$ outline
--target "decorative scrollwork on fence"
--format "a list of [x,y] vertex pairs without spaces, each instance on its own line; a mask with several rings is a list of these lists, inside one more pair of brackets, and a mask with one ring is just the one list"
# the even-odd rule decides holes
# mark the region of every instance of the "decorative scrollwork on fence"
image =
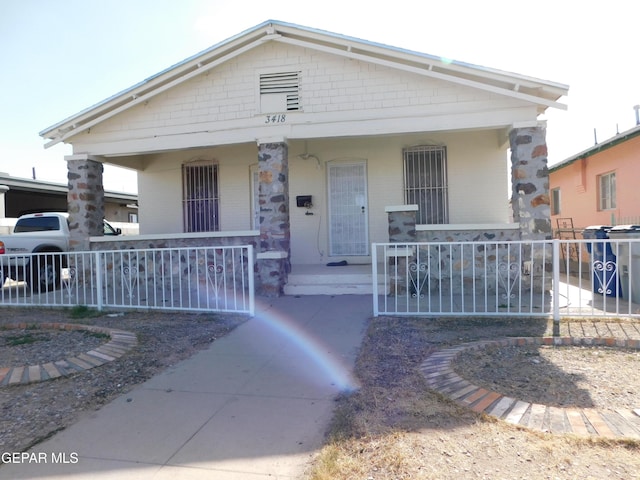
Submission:
[[127,298],[134,298],[134,287],[137,283],[138,279],[138,268],[134,265],[123,264],[121,269],[121,273],[122,283],[127,291]]
[[218,296],[221,289],[224,283],[225,268],[223,264],[217,263],[209,263],[207,266],[207,281],[213,290],[215,295]]
[[63,288],[69,298],[72,298],[75,291],[75,281],[77,273],[75,266],[71,266],[66,269],[66,275],[63,273],[61,278],[62,282]]
[[593,262],[594,276],[594,281],[598,284],[593,286],[597,288],[597,292],[601,294],[611,295],[613,292],[612,288],[615,284],[613,283],[617,276],[617,265],[615,261],[609,261],[605,262],[598,260]]
[[425,283],[428,278],[429,269],[428,264],[424,263],[412,262],[408,264],[410,283],[411,281],[410,290],[411,296],[414,298],[422,298],[426,295],[423,290]]
[[502,294],[502,298],[507,299],[515,298],[515,294],[513,291],[516,284],[520,278],[521,273],[519,263],[502,263],[498,264],[497,274],[500,284],[506,292]]

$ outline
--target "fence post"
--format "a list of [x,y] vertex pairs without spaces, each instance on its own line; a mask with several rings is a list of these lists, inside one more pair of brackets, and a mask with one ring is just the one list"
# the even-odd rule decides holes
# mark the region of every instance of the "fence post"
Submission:
[[375,318],[379,315],[378,296],[378,284],[377,261],[377,244],[373,243],[371,248],[372,262],[372,279],[373,295],[372,293],[373,301],[373,314]]
[[559,303],[560,266],[560,239],[552,239],[552,271],[553,279],[552,283],[553,315],[553,336],[559,336],[559,324],[560,320]]
[[248,276],[249,298],[249,313],[250,317],[255,317],[255,290],[254,283],[255,266],[254,249],[252,244],[247,244],[248,254],[248,261],[249,265],[247,266]]
[[101,311],[103,309],[102,286],[102,261],[101,256],[99,251],[94,252],[95,257],[96,273],[96,286],[97,292],[96,296],[97,306],[98,311]]

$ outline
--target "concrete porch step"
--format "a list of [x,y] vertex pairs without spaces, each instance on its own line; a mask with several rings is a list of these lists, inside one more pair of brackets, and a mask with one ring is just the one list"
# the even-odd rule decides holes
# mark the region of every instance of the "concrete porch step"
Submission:
[[[354,294],[373,294],[371,265],[350,265],[338,267],[329,267],[322,265],[294,265],[288,277],[288,282],[284,289],[285,295],[331,295]],[[385,294],[381,290],[378,294]]]

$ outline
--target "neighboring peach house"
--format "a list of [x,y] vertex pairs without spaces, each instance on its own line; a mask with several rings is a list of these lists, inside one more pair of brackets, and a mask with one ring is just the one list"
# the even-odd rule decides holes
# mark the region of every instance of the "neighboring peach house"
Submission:
[[637,182],[640,177],[640,125],[632,128],[563,161],[549,168],[553,228],[559,233],[569,233],[572,224],[578,238],[585,227],[596,225],[610,225],[631,224],[640,223],[640,189]]
[[[256,247],[257,286],[260,294],[283,294],[292,268],[338,262],[371,264],[371,243],[398,240],[542,239],[551,237],[547,167],[546,124],[538,120],[547,108],[566,108],[559,100],[569,92],[566,85],[461,62],[269,19],[40,132],[50,146],[62,142],[73,145],[73,154],[67,157],[70,183],[69,210],[77,219],[72,238],[74,249],[94,248],[88,238],[99,234],[89,212],[99,215],[101,198],[88,195],[100,181],[103,162],[138,171],[140,246],[252,244]],[[513,177],[513,219],[505,199],[510,170]],[[403,214],[419,225],[404,232]]]

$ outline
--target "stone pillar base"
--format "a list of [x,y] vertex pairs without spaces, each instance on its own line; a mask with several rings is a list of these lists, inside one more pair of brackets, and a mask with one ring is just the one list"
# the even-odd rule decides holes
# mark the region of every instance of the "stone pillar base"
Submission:
[[287,252],[273,252],[266,252],[258,253],[256,262],[257,274],[257,280],[256,285],[258,294],[267,297],[278,297],[284,295],[284,287],[287,283],[289,268],[289,261]]
[[408,242],[416,242],[416,221],[418,209],[418,205],[403,205],[401,206],[391,206],[384,208],[388,216],[388,220],[389,242],[397,242],[401,243]]

